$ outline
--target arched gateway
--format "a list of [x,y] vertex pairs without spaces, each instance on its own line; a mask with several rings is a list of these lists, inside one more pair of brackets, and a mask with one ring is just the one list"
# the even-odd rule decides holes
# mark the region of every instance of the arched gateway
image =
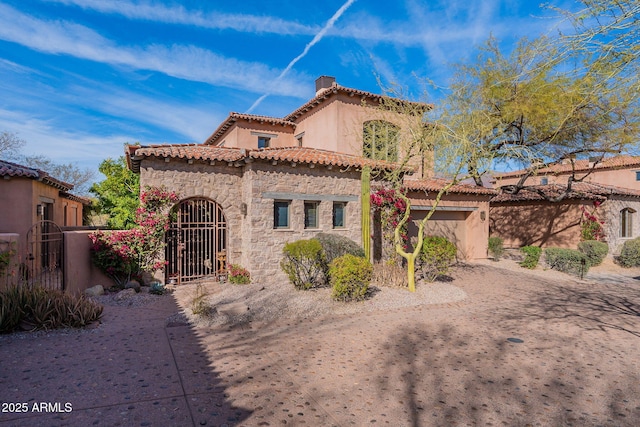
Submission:
[[181,283],[209,277],[216,280],[226,272],[227,246],[227,226],[224,214],[220,205],[213,201],[203,198],[193,198],[182,201],[172,209],[173,219],[167,235],[166,260],[168,261],[167,270],[167,281],[173,281]]

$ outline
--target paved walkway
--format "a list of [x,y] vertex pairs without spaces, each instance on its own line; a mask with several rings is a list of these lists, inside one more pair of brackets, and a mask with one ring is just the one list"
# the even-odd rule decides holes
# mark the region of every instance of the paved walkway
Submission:
[[[197,330],[185,325],[166,325],[165,319],[179,310],[171,296],[143,308],[106,307],[104,324],[92,331],[27,338],[1,338],[0,343],[0,402],[29,403],[28,414],[0,413],[0,425],[141,426],[228,426],[297,425],[320,426],[379,425],[402,426],[502,425],[515,426],[640,426],[640,286],[632,281],[621,283],[556,281],[477,265],[458,272],[453,283],[469,295],[466,301],[449,305],[427,306],[379,313]],[[72,412],[44,414],[30,411],[34,402],[71,403]]]

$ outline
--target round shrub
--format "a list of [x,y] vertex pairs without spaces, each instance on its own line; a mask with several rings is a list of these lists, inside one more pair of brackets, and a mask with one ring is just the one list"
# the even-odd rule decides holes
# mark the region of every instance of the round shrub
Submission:
[[586,256],[589,261],[590,265],[593,266],[601,264],[604,259],[608,253],[609,247],[607,243],[601,241],[593,240],[587,240],[585,241],[581,241],[578,245],[578,250]]
[[281,267],[288,276],[290,281],[297,290],[306,290],[319,285],[322,283],[324,257],[320,241],[316,239],[310,239],[308,240],[300,240],[286,244],[283,249],[284,258],[281,262]]
[[364,258],[355,256],[350,254],[346,254],[333,260],[330,266],[330,274],[332,289],[332,297],[337,300],[342,301],[355,301],[364,299],[368,290],[368,287],[372,277],[373,269],[371,263]]
[[581,276],[586,275],[590,266],[588,259],[584,254],[576,250],[571,249],[557,248],[545,248],[545,260],[549,268],[570,274]]
[[229,282],[233,284],[247,284],[251,283],[250,274],[248,270],[237,264],[230,264],[228,268],[228,272]]
[[448,273],[449,269],[455,262],[457,252],[457,248],[454,244],[444,237],[434,236],[426,236],[423,241],[422,249],[418,256],[417,261],[418,268],[426,281],[433,282],[439,276]]
[[501,258],[504,253],[503,240],[502,238],[495,236],[489,238],[488,243],[488,248],[489,252],[493,257],[494,260],[497,261]]
[[621,252],[617,260],[620,265],[624,267],[636,267],[640,266],[640,237],[635,239],[625,241],[622,247]]
[[362,247],[351,239],[341,235],[325,233],[318,233],[315,238],[321,243],[323,254],[322,266],[325,277],[325,281],[329,284],[329,266],[333,260],[346,254],[350,254],[359,257],[366,257]]
[[525,255],[524,260],[520,264],[522,267],[530,269],[535,269],[538,264],[542,251],[541,247],[533,246],[525,246],[520,249]]

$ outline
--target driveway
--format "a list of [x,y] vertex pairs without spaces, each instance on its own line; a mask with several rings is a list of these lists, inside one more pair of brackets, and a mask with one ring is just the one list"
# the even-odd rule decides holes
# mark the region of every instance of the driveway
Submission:
[[104,323],[95,330],[44,336],[0,338],[0,377],[2,402],[71,402],[72,412],[45,414],[30,412],[23,414],[0,413],[0,425],[208,425],[409,426],[505,425],[512,426],[640,426],[640,287],[634,280],[602,281],[597,278],[578,282],[552,272],[531,275],[487,265],[475,265],[457,269],[450,284],[465,291],[467,298],[461,302],[422,306],[369,313],[300,319],[281,319],[275,322],[211,328],[194,328],[180,322],[167,324],[166,319],[180,310],[171,295],[143,308],[106,307]]

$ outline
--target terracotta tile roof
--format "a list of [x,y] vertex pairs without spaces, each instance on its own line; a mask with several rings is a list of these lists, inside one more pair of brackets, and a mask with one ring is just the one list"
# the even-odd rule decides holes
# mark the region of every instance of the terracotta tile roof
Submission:
[[168,145],[134,146],[127,146],[129,167],[135,172],[139,172],[140,161],[146,157],[169,158],[176,158],[191,160],[234,162],[247,159],[313,164],[342,167],[353,167],[360,168],[364,166],[370,166],[375,169],[388,170],[397,166],[393,163],[381,161],[377,161],[342,153],[305,147],[295,147],[273,148],[249,150],[236,148],[220,147],[201,144],[170,144]]
[[229,115],[207,139],[203,144],[211,145],[215,144],[218,139],[235,123],[239,120],[248,121],[248,122],[255,121],[261,123],[266,123],[274,125],[290,126],[295,129],[296,123],[289,121],[285,119],[267,116],[256,115],[232,112]]
[[[447,185],[450,181],[441,178],[419,179],[413,179],[409,178],[404,181],[404,187],[409,190],[416,191],[438,192]],[[496,195],[496,190],[489,188],[465,184],[456,184],[447,189],[447,194],[465,194],[486,195],[491,196]]]
[[0,160],[0,176],[15,177],[24,177],[39,180],[46,184],[61,190],[66,191],[73,189],[74,185],[57,179],[51,176],[46,172],[38,169],[2,160]]
[[[611,169],[620,169],[634,167],[640,168],[640,156],[620,155],[606,158],[595,166],[594,170]],[[571,163],[555,163],[538,169],[536,173],[538,175],[570,173],[573,169]],[[591,169],[594,165],[588,160],[576,160],[573,167],[579,172],[585,172]],[[505,178],[523,176],[526,170],[515,171],[495,174],[494,178]]]
[[251,150],[249,154],[251,158],[257,159],[281,161],[325,165],[329,165],[341,167],[357,167],[370,166],[375,169],[385,170],[389,170],[397,167],[394,163],[383,161],[377,161],[353,155],[326,150],[303,147],[284,147],[282,148],[271,148],[260,150]]
[[[600,184],[579,182],[572,185],[572,190],[566,198],[570,200],[605,200],[610,196],[640,197],[640,191],[632,189]],[[521,189],[517,195],[501,192],[491,199],[491,203],[503,203],[529,201],[541,201],[546,199],[537,191],[540,191],[549,198],[553,198],[562,194],[566,190],[566,185],[552,184],[533,186],[529,189]]]

